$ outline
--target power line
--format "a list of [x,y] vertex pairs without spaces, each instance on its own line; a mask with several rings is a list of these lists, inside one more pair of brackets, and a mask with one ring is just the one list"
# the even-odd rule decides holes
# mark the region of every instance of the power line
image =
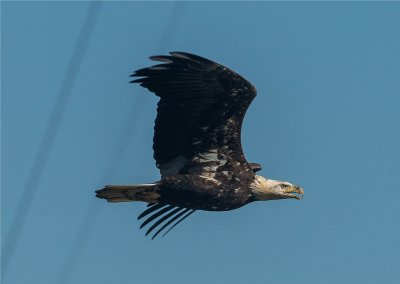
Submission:
[[[93,195],[93,200],[91,201],[81,224],[78,229],[71,248],[65,259],[64,263],[55,283],[62,284],[70,283],[70,279],[82,252],[88,241],[91,232],[97,219],[98,213],[98,207],[96,207],[97,203]],[[117,167],[125,152],[133,137],[132,133],[135,132],[136,124],[131,122],[135,122],[136,112],[141,110],[136,110],[136,104],[133,104],[129,115],[124,124],[122,132],[113,149],[111,157],[105,169],[103,176],[112,177],[116,172]],[[108,181],[103,180],[103,185]]]
[[[96,201],[94,198],[90,204],[82,223],[79,228],[75,238],[71,249],[66,258],[63,266],[58,276],[56,283],[63,284],[69,283],[73,272],[78,262],[83,249],[86,245],[97,218],[98,214],[98,207],[96,207]],[[146,98],[140,105],[139,102],[139,97],[136,97],[136,102],[132,105],[132,109],[129,114],[125,122],[120,136],[115,145],[110,159],[105,169],[103,176],[109,178],[115,175],[118,166],[133,138],[136,131],[138,118],[142,116],[143,111],[147,102]],[[161,50],[169,47],[175,37],[177,29],[183,17],[186,4],[185,2],[177,1],[173,7],[164,29],[162,38],[160,40],[156,48],[156,52],[160,52]],[[108,181],[102,181],[105,183]]]
[[100,2],[95,1],[90,3],[80,31],[68,66],[54,106],[46,126],[44,134],[40,142],[38,150],[35,156],[31,170],[22,192],[22,196],[18,204],[16,214],[2,246],[2,281],[5,276],[15,251],[28,215],[35,197],[37,193],[40,182],[49,159],[50,153],[53,147],[58,130],[61,123],[74,85],[84,56],[93,30],[100,6]]
[[155,50],[157,52],[161,52],[162,50],[167,48],[171,46],[173,41],[175,38],[177,29],[182,20],[186,7],[187,2],[181,1],[176,1],[172,10],[169,18],[164,28],[164,30],[161,38]]

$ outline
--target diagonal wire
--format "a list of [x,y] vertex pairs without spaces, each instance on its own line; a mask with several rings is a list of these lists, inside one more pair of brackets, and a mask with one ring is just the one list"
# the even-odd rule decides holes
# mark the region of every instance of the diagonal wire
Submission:
[[[73,243],[55,283],[66,284],[70,282],[73,273],[80,258],[82,252],[88,241],[92,230],[97,219],[99,208],[95,205],[97,204],[95,199],[93,199],[89,206],[75,237]],[[137,124],[136,123],[142,115],[144,109],[147,103],[147,98],[139,105],[139,97],[136,97],[136,102],[132,104],[132,108],[123,126],[122,131],[115,145],[110,159],[105,169],[103,176],[109,178],[115,175],[120,161],[123,157],[128,147],[131,143],[137,128]],[[182,20],[186,6],[186,2],[176,1],[163,31],[163,35],[156,48],[156,52],[159,52],[169,47],[175,37],[177,29]],[[107,182],[105,179],[103,183]]]
[[162,36],[155,50],[156,52],[160,52],[168,48],[172,45],[172,43],[175,38],[177,29],[181,22],[186,8],[186,2],[182,1],[175,1],[174,5],[169,18],[165,26],[163,31]]
[[16,214],[2,246],[2,279],[4,278],[13,256],[25,224],[28,215],[37,192],[41,180],[49,158],[50,153],[54,145],[55,138],[57,134],[60,123],[61,124],[64,114],[84,56],[95,24],[99,9],[99,2],[91,2],[89,6],[75,45],[74,49],[55,103],[45,129],[45,131],[34,159],[31,171],[22,192],[22,196],[17,206]]

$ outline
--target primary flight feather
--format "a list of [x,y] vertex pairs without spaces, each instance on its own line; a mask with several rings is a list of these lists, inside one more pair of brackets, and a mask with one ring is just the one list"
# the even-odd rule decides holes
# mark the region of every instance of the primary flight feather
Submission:
[[241,144],[241,128],[246,111],[257,94],[254,86],[238,74],[226,67],[202,57],[184,52],[170,52],[170,55],[154,56],[149,58],[163,63],[135,71],[132,77],[139,77],[130,83],[138,83],[160,97],[155,123],[153,143],[154,157],[161,174],[161,179],[155,183],[121,186],[109,185],[96,192],[96,196],[111,202],[140,201],[147,202],[149,207],[137,218],[148,218],[142,223],[141,228],[153,222],[145,234],[154,233],[152,239],[164,231],[164,235],[174,227],[197,210],[224,211],[236,209],[253,201],[295,198],[299,200],[303,193],[303,189],[288,182],[268,179],[256,174],[262,168],[260,164],[247,162]]

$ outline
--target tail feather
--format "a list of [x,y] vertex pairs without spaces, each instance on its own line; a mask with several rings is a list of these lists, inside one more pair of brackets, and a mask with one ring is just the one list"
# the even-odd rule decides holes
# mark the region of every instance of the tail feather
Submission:
[[125,185],[120,186],[116,185],[107,185],[102,189],[96,191],[96,197],[100,198],[105,199],[109,202],[124,202],[137,201],[152,202],[157,203],[160,196],[160,194],[156,192],[156,184],[139,184],[137,185],[129,185],[125,186]]

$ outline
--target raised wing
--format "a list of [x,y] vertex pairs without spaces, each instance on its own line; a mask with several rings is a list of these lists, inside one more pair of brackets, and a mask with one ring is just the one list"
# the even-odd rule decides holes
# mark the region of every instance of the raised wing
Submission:
[[172,175],[178,173],[195,159],[206,161],[219,159],[217,149],[224,149],[224,154],[244,166],[249,167],[243,153],[240,138],[242,122],[246,111],[256,94],[255,88],[247,81],[239,75],[226,67],[196,55],[182,52],[171,52],[170,55],[149,57],[153,60],[164,62],[161,64],[138,70],[132,76],[141,78],[131,81],[147,88],[161,98],[158,105],[153,144],[154,156],[157,166],[161,172],[162,176]]

